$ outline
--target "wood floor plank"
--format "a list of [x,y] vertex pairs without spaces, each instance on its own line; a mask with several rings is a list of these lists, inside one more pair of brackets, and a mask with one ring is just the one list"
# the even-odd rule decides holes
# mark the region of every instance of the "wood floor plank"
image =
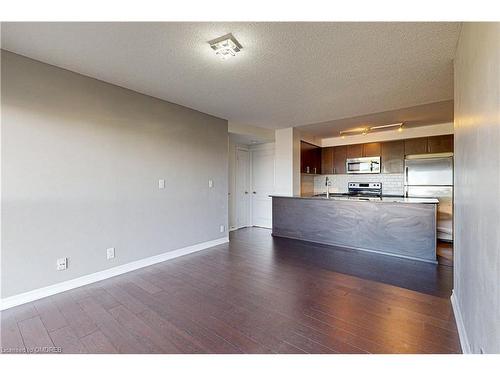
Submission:
[[0,311],[0,347],[3,353],[21,353],[25,350],[25,346],[16,320],[13,315],[7,315]]
[[37,317],[30,318],[17,323],[27,350],[33,350],[36,352],[42,348],[55,347],[48,333],[39,316],[35,316]]
[[[263,290],[256,294],[249,295],[249,299],[254,302],[261,299],[269,291]],[[279,296],[274,297],[276,298],[272,298],[267,301],[267,303],[265,299],[262,301],[263,305],[268,305],[272,306],[277,305],[273,301],[279,300]],[[200,278],[202,274],[201,271],[195,274],[196,276],[185,274],[183,278],[196,277]],[[214,277],[210,277],[203,280],[202,285],[209,285]],[[220,288],[216,282],[215,284],[216,288],[212,291],[206,293],[206,294],[217,293]],[[243,292],[235,290],[233,294],[241,297],[242,293]],[[419,352],[416,348],[413,352]],[[171,273],[176,271],[170,270]],[[220,270],[219,274],[224,271]],[[313,303],[312,301],[308,303]],[[233,283],[234,285],[234,278]],[[396,337],[398,336],[393,336]]]
[[81,338],[90,334],[97,330],[97,326],[77,303],[71,296],[70,294],[62,293],[62,294],[51,296],[51,300],[55,303],[59,310],[73,330],[77,337]]
[[155,294],[156,293],[161,292],[161,288],[160,288],[153,284],[147,281],[143,278],[141,276],[135,275],[131,275],[129,279],[130,281],[147,292],[151,294]]
[[129,294],[124,287],[125,282],[120,283],[119,281],[115,281],[112,285],[106,285],[105,288],[120,304],[124,306],[133,313],[138,314],[142,312],[147,309],[147,306],[140,301]]
[[68,325],[67,321],[51,298],[44,298],[33,302],[36,309],[44,325],[49,332],[64,327]]
[[460,343],[449,298],[453,282],[453,268],[291,240],[271,237],[269,229],[247,228],[230,233],[230,243],[174,259],[4,311],[1,315],[1,347],[61,346],[63,353],[378,353],[460,353]]
[[208,349],[214,353],[237,353],[236,349],[219,336],[210,331],[191,320],[188,315],[173,304],[164,301],[158,297],[144,294],[142,290],[133,284],[128,284],[128,290],[135,298],[139,299],[151,309],[167,320],[171,322],[176,326],[188,333],[201,346]]
[[9,319],[13,319],[18,322],[31,318],[35,317],[39,314],[34,307],[33,303],[27,303],[22,305],[11,308],[0,312],[2,318]]
[[[248,331],[248,335],[253,335],[257,341],[264,340],[273,348],[280,347],[285,347],[289,343],[291,352],[297,352],[297,348],[302,351],[307,351],[308,347],[303,347],[298,344],[302,339],[296,336],[301,334],[295,332],[290,328],[302,325],[295,319],[281,314],[278,310],[268,309],[267,307],[272,305],[273,301],[266,302],[262,304],[255,304],[256,296],[249,296],[247,300],[242,299],[242,296],[245,292],[241,290],[237,291],[238,297],[231,297],[230,293],[226,293],[223,288],[218,287],[210,290],[202,290],[196,295],[189,295],[186,299],[186,303],[198,307],[199,310],[216,315],[221,311],[225,311],[224,319],[231,321],[236,321],[235,327],[242,329],[246,328],[239,319],[247,315],[247,319],[261,319],[252,323],[251,327],[258,327],[260,331],[252,330]],[[332,348],[332,352],[336,352],[335,346],[338,350],[348,353],[361,353],[366,352],[361,349],[344,342],[337,341]],[[275,322],[280,321],[280,325],[274,324],[270,326],[268,322]],[[207,283],[203,282],[197,287],[206,287]],[[175,300],[178,305],[180,302],[171,297],[170,300]],[[199,303],[204,300],[199,306],[195,303]],[[188,279],[188,274],[183,276]],[[264,327],[264,330],[260,330],[260,327]],[[331,340],[328,345],[333,344]],[[263,319],[258,317],[263,315]],[[274,338],[271,342],[269,338]],[[205,296],[211,296],[206,299]]]
[[101,331],[98,330],[80,339],[88,353],[97,354],[115,354],[119,352],[108,339]]
[[145,338],[141,341],[122,326],[95,300],[91,297],[89,297],[77,302],[85,312],[93,321],[97,325],[99,329],[108,339],[118,351],[120,353],[129,353],[127,354],[140,353],[157,352],[157,348],[153,345]]
[[120,305],[110,310],[109,311],[112,316],[123,326],[138,338],[143,338],[145,337],[155,345],[159,349],[158,353],[168,353],[173,354],[181,352],[173,343],[146,324],[134,314],[128,310],[123,306]]
[[189,333],[186,332],[176,326],[151,309],[147,309],[138,315],[145,323],[165,337],[184,353],[200,354],[211,353],[210,349],[205,347],[199,342],[194,340]]
[[70,326],[64,326],[64,327],[48,332],[55,346],[61,348],[61,353],[66,354],[76,354],[87,353],[86,348]]

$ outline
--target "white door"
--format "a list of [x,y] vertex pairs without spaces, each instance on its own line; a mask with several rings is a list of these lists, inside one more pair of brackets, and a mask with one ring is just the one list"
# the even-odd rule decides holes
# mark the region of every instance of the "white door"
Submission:
[[249,151],[242,149],[237,149],[236,156],[236,172],[235,191],[236,197],[235,201],[236,209],[236,224],[237,228],[250,226],[250,166]]
[[252,153],[252,225],[267,228],[272,228],[272,199],[268,196],[274,192],[274,147],[267,145],[262,148],[258,148],[251,151]]

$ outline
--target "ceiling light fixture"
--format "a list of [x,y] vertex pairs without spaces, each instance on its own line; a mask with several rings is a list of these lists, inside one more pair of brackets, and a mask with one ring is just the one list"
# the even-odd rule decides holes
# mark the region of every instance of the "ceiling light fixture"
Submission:
[[230,33],[220,37],[212,40],[208,42],[210,46],[221,59],[225,60],[230,57],[234,57],[243,47],[242,46],[231,33]]
[[398,130],[400,133],[403,129],[404,124],[402,123],[396,123],[394,124],[383,125],[368,127],[363,127],[352,129],[340,131],[339,133],[342,138],[345,138],[346,135],[356,135],[360,133],[363,135],[367,135],[370,132],[383,130],[390,129],[398,126]]

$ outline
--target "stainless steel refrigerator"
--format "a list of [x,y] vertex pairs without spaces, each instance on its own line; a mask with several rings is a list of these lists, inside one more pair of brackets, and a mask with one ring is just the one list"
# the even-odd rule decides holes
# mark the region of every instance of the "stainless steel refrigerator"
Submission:
[[439,201],[437,223],[437,238],[446,241],[452,242],[453,238],[453,154],[449,153],[441,154],[408,155],[405,160],[405,196],[410,197],[436,197]]

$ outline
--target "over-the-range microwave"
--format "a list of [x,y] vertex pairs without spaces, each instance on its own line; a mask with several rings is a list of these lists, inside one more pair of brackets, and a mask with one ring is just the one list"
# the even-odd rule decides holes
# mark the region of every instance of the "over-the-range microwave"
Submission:
[[351,158],[346,160],[346,172],[349,174],[359,174],[380,173],[380,157],[365,157],[361,158]]

